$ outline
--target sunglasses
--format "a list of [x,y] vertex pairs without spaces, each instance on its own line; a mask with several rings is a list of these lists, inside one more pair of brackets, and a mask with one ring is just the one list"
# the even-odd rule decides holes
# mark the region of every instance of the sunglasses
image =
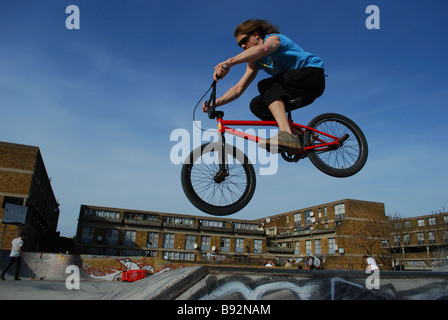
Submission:
[[253,31],[249,33],[245,36],[238,42],[238,46],[242,47],[244,45],[247,43],[250,37],[253,33]]

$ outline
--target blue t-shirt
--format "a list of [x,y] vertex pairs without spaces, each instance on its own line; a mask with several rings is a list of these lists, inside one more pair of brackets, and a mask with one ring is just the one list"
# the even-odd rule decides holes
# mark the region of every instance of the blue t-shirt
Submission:
[[275,75],[280,72],[307,67],[315,67],[324,69],[323,60],[311,53],[306,52],[289,38],[281,34],[270,34],[265,37],[264,41],[271,36],[278,36],[281,44],[280,48],[274,52],[254,62],[258,69],[262,69],[271,75]]

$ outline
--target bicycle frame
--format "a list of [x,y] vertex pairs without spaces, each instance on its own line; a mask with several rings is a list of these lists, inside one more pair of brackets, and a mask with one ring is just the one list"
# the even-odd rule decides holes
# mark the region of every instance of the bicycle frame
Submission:
[[[225,120],[221,117],[217,117],[217,122],[218,132],[222,134],[226,133],[243,138],[244,139],[258,143],[263,138],[242,132],[229,127],[227,126],[236,126],[234,125],[243,126],[278,126],[277,121],[249,121],[229,120]],[[332,150],[336,147],[339,147],[344,137],[340,138],[334,136],[310,127],[295,123],[290,120],[291,127],[297,128],[303,132],[306,130],[312,131],[319,134],[328,137],[334,141],[328,142],[324,141],[317,136],[316,141],[322,142],[311,146],[306,146],[301,150],[306,153],[308,150],[313,150],[317,152],[322,152]]]
[[[207,102],[208,106],[208,113],[210,119],[216,118],[218,131],[221,135],[223,143],[225,141],[224,136],[224,132],[248,140],[258,143],[262,138],[236,130],[228,126],[269,126],[278,127],[277,121],[252,121],[230,120],[223,120],[224,113],[221,111],[215,112],[216,104],[216,84],[215,80],[212,84],[212,92],[210,97],[211,101]],[[319,135],[327,137],[333,141],[327,142],[318,137],[315,138],[315,141],[319,141],[320,143],[309,146],[304,146],[302,150],[298,153],[306,153],[311,150],[318,152],[323,152],[336,149],[343,143],[349,136],[337,137],[310,127],[295,123],[289,118],[291,128],[295,127],[303,133],[307,130],[317,133]]]

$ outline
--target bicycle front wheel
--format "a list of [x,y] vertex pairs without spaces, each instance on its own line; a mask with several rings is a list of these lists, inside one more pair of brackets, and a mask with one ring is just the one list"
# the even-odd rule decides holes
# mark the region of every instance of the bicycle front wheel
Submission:
[[[353,175],[360,171],[366,163],[368,154],[368,147],[366,139],[362,131],[353,121],[346,117],[335,113],[326,113],[318,116],[311,121],[308,126],[317,130],[321,131],[339,138],[344,137],[347,133],[348,139],[343,142],[341,146],[335,149],[330,148],[318,151],[312,150],[308,152],[308,156],[311,162],[321,171],[333,177],[348,177]],[[323,135],[316,136],[317,133],[307,130],[304,136],[304,141],[307,146],[311,146],[334,141],[334,140]]]
[[[247,205],[251,199],[255,191],[256,179],[255,172],[252,165],[247,157],[242,151],[231,145],[225,145],[225,165],[220,165],[222,157],[222,144],[216,142],[203,145],[193,150],[184,162],[181,173],[181,179],[183,190],[190,202],[200,210],[209,214],[220,216],[229,215],[239,211]],[[221,171],[225,167],[225,174]]]

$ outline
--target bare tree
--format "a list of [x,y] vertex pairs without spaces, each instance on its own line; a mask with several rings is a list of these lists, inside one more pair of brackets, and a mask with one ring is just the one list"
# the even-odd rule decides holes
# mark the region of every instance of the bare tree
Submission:
[[387,269],[390,264],[390,256],[389,247],[384,245],[389,241],[388,224],[388,220],[368,219],[369,220],[359,221],[354,229],[349,241],[351,241],[353,247],[357,247],[359,253],[368,255],[376,258],[377,263],[383,264]]
[[403,256],[404,252],[403,250],[404,246],[404,225],[403,227],[404,219],[397,213],[388,216],[388,222],[386,227],[389,235],[389,249],[392,256],[394,269],[403,270],[403,266],[404,266],[403,262],[404,258]]

